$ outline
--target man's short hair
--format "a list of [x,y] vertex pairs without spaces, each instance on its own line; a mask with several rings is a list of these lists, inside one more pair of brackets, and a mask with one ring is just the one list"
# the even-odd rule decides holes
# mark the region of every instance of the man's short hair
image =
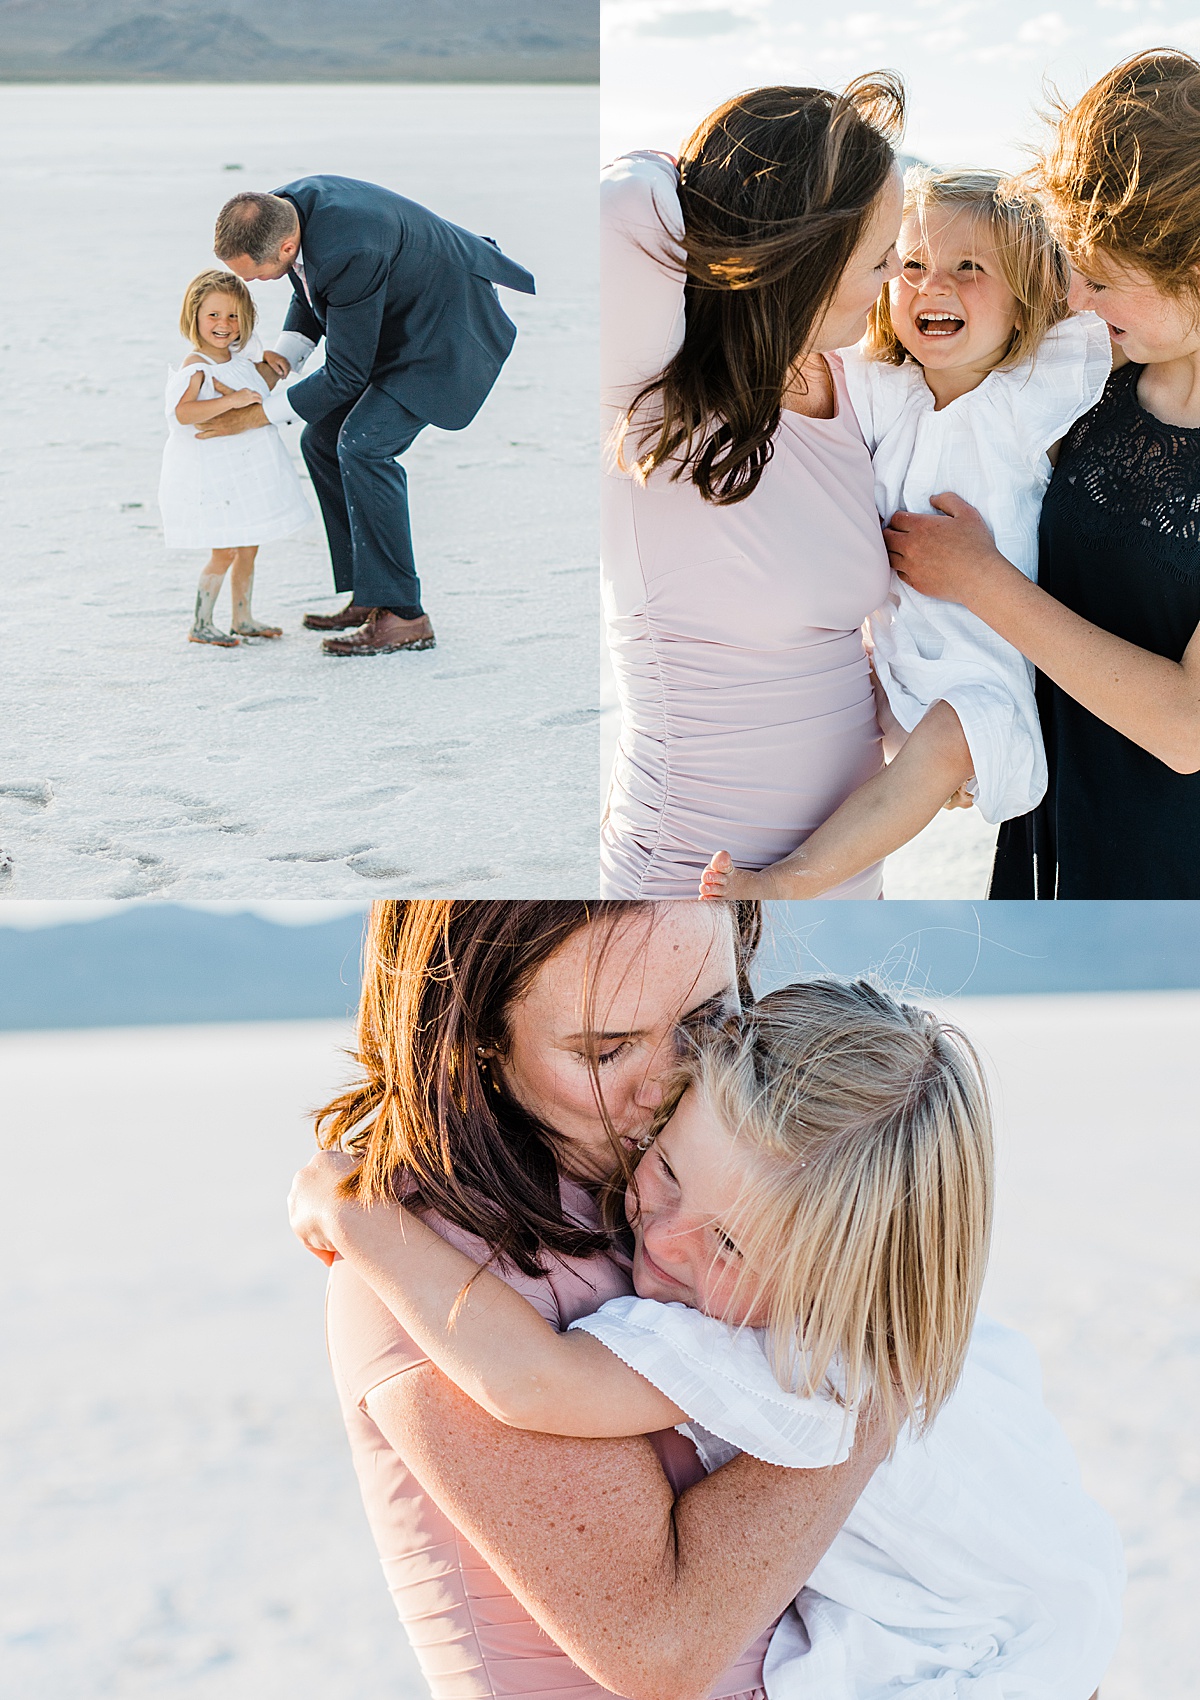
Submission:
[[258,264],[274,260],[283,241],[296,233],[298,220],[294,207],[285,199],[268,193],[242,192],[230,199],[221,210],[216,223],[214,253],[226,263],[243,255]]

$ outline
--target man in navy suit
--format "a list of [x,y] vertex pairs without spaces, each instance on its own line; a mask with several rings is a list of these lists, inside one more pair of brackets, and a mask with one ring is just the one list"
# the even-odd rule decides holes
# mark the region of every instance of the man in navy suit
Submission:
[[[311,176],[270,193],[242,193],[227,203],[218,217],[214,252],[244,281],[290,278],[294,294],[277,347],[264,356],[282,377],[299,368],[324,336],[326,364],[289,389],[288,402],[307,423],[300,444],[321,504],[337,590],[350,592],[350,602],[335,615],[306,615],[305,627],[355,634],[325,640],[324,650],[337,655],[365,655],[434,647],[433,628],[422,607],[412,548],[405,471],[397,460],[427,423],[455,431],[470,423],[490,391],[517,333],[500,306],[496,284],[533,294],[534,279],[494,244],[377,185],[332,176]],[[256,409],[242,409],[211,422],[222,432],[260,424]]]

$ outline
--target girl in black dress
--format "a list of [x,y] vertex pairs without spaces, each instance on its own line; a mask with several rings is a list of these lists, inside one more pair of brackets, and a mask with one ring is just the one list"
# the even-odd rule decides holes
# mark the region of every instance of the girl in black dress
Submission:
[[1049,770],[1048,794],[1037,810],[1002,827],[989,896],[996,898],[1200,898],[1200,63],[1183,54],[1160,51],[1135,56],[1110,72],[1064,117],[1038,174],[1039,193],[1073,263],[1072,307],[1097,313],[1110,324],[1116,366],[1103,397],[1064,439],[1041,515],[1039,585],[1032,585],[999,555],[977,511],[953,495],[935,499],[941,515],[898,514],[885,534],[893,566],[915,588],[968,607],[1035,662]]

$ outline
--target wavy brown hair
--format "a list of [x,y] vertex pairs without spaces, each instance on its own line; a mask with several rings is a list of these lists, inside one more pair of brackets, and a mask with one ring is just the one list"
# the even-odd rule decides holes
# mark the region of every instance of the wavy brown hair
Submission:
[[[652,928],[656,905],[643,901],[380,901],[372,907],[364,947],[364,973],[356,1036],[360,1078],[316,1114],[317,1142],[324,1148],[345,1147],[360,1157],[345,1189],[362,1202],[389,1201],[437,1214],[486,1242],[494,1255],[533,1277],[543,1272],[544,1255],[587,1256],[611,1246],[610,1234],[583,1228],[564,1215],[559,1193],[560,1137],[508,1092],[501,1069],[481,1064],[480,1051],[503,1055],[509,1040],[508,1013],[545,965],[579,929],[596,924],[601,929],[593,968],[619,926],[640,917]],[[749,1002],[748,969],[762,929],[758,903],[731,904],[738,948],[739,986]],[[627,1168],[629,1158],[609,1127],[616,1161]],[[603,1107],[595,1070],[593,1079],[602,1121]]]
[[1052,143],[1030,176],[1041,194],[1059,239],[1082,270],[1106,260],[1127,264],[1146,274],[1166,295],[1200,297],[1200,62],[1184,53],[1164,47],[1134,55],[1107,72],[1072,108],[1058,101],[1059,119]]
[[716,109],[684,144],[680,161],[687,328],[682,346],[662,374],[637,394],[626,416],[623,437],[637,436],[635,471],[643,478],[669,462],[672,481],[687,475],[705,500],[724,506],[751,496],[770,460],[790,375],[810,345],[893,167],[904,111],[903,87],[894,73],[882,72],[856,79],[840,94],[819,88],[765,87],[737,96]]

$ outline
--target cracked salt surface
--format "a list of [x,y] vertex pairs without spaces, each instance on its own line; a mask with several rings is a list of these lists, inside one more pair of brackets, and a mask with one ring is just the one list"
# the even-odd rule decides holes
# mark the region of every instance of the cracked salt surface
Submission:
[[[596,890],[596,619],[594,90],[585,88],[291,87],[10,87],[0,122],[8,228],[21,231],[20,262],[6,271],[8,346],[0,450],[7,588],[0,620],[0,844],[10,857],[6,897],[357,898],[383,894],[567,896]],[[336,607],[321,526],[260,551],[255,612],[285,627],[283,640],[218,652],[185,642],[202,551],[166,553],[156,522],[165,365],[177,355],[177,310],[187,279],[209,264],[212,220],[232,188],[221,163],[231,144],[246,163],[239,185],[268,188],[313,170],[377,180],[496,240],[538,277],[536,300],[501,293],[519,332],[515,350],[477,421],[462,434],[427,430],[407,456],[418,563],[439,646],[430,652],[341,660],[324,656],[301,614]],[[286,309],[287,285],[254,285],[268,344]],[[116,299],[123,335],[113,337],[96,312]],[[52,236],[69,222],[74,234],[69,256]],[[283,430],[299,468],[298,425]]]

